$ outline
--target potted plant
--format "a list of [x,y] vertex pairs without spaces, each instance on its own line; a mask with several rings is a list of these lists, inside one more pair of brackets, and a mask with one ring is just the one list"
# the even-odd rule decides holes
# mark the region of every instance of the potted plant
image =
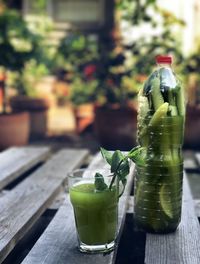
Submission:
[[[76,132],[79,133],[83,132],[89,125],[93,123],[93,119],[94,113],[93,114],[94,95],[97,84],[96,73],[96,64],[98,56],[98,42],[96,37],[92,34],[85,34],[78,32],[73,31],[62,39],[58,49],[55,60],[56,60],[57,64],[63,65],[59,71],[59,80],[62,80],[61,87],[57,93],[60,91],[62,95],[62,102],[66,98],[72,102],[72,108],[74,113],[76,125]],[[63,84],[65,92],[63,94],[62,90]]]
[[29,60],[32,56],[38,52],[38,40],[36,36],[30,32],[25,22],[19,14],[15,11],[11,10],[7,10],[5,6],[1,7],[0,22],[0,29],[1,27],[0,36],[1,40],[0,45],[0,55],[1,77],[0,83],[2,99],[2,112],[0,115],[0,148],[3,149],[13,145],[23,145],[27,144],[29,136],[29,116],[27,112],[10,112],[7,106],[7,75],[8,71],[20,71],[23,69],[25,62]]
[[74,79],[75,80],[71,83],[71,87],[70,100],[72,103],[72,108],[74,113],[76,125],[76,132],[79,133],[83,132],[87,127],[93,123],[94,115],[94,107],[93,100],[97,84],[97,80],[87,80],[89,81],[84,80],[79,77],[78,77]]
[[136,144],[136,137],[137,115],[137,106],[136,97],[138,90],[138,86],[135,82],[133,76],[128,76],[124,73],[120,75],[118,72],[117,76],[118,76],[117,80],[115,79],[116,75],[111,74],[104,82],[99,84],[102,85],[97,88],[98,92],[98,98],[97,103],[95,106],[95,111],[94,126],[96,135],[101,145],[109,149],[115,149],[128,150]]
[[200,145],[199,137],[200,131],[200,79],[199,75],[198,70],[200,66],[199,51],[197,47],[197,51],[188,58],[187,59],[185,63],[186,75],[188,76],[187,81],[187,102],[186,113],[185,134],[185,146],[190,147],[199,147]]
[[22,113],[14,112],[9,112],[7,111],[6,102],[6,71],[1,68],[0,71],[0,89],[2,97],[1,105],[0,122],[0,150],[2,150],[8,147],[13,146],[18,146],[25,145],[28,143],[29,135],[29,116],[27,112],[20,112]]
[[26,63],[23,70],[20,74],[16,74],[13,78],[14,84],[18,94],[10,98],[10,104],[13,110],[18,112],[25,111],[29,112],[30,118],[30,133],[31,137],[42,137],[46,135],[48,127],[48,110],[50,106],[50,101],[48,97],[46,97],[44,91],[40,89],[43,88],[40,84],[42,78],[48,74],[48,70],[46,66],[42,63],[38,64],[34,59]]

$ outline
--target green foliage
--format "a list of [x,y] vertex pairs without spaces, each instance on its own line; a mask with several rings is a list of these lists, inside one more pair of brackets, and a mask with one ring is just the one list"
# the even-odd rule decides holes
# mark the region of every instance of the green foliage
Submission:
[[117,6],[120,11],[122,11],[123,18],[135,25],[137,25],[143,22],[148,22],[152,20],[152,18],[146,11],[148,7],[155,6],[156,2],[156,0],[147,0],[143,1],[139,0],[131,1],[133,0],[121,0],[120,2],[119,0]]
[[122,153],[120,152],[122,151],[116,150],[112,156],[111,169],[111,173],[112,173],[118,170],[119,164],[123,161],[124,157]]
[[[140,164],[144,165],[144,148],[138,147],[131,149],[127,154],[123,154],[121,151],[117,150],[113,152],[105,150],[104,148],[101,148],[101,153],[106,162],[110,165],[110,170],[112,175],[113,175],[109,188],[111,190],[113,185],[116,178],[119,184],[122,183],[123,188],[120,194],[119,193],[119,197],[123,194],[127,180],[127,175],[129,174],[130,170],[130,164],[129,160],[136,162],[139,166]],[[104,182],[103,177],[102,175],[99,176],[102,185],[102,187]]]
[[122,105],[120,106],[125,106],[130,101],[135,99],[139,90],[139,83],[136,82],[133,75],[129,75],[129,74],[125,72],[120,74],[116,73],[108,73],[108,76],[105,77],[105,79],[99,79],[99,84],[97,88],[97,101],[103,105],[116,104],[116,103]]
[[112,152],[105,150],[107,149],[101,148],[100,149],[102,157],[106,160],[106,161],[110,166],[112,162]]
[[16,11],[10,10],[6,10],[1,13],[0,18],[0,29],[1,27],[0,36],[0,65],[5,67],[7,69],[17,71],[21,71],[23,68],[25,63],[29,60],[34,57],[40,62],[42,55],[40,44],[40,40],[41,40],[40,36],[33,34],[28,28],[25,21],[22,18]]
[[[82,66],[98,58],[98,46],[97,41],[95,37],[90,35],[84,35],[83,33],[73,32],[66,36],[62,39],[57,51],[57,56],[55,59],[71,65],[75,71],[80,71]],[[60,65],[63,66],[65,65]]]
[[200,44],[199,44],[196,49],[197,50],[194,50],[192,54],[189,55],[191,56],[187,56],[189,57],[185,59],[184,63],[185,69],[187,74],[193,73],[197,73],[199,76],[200,62],[200,56],[199,58],[200,50]]
[[122,0],[124,1],[119,1],[118,8],[120,10],[123,21],[124,19],[132,28],[136,28],[139,26],[148,24],[154,33],[151,35],[146,36],[142,36],[138,39],[127,45],[127,48],[131,51],[133,55],[134,61],[133,65],[135,74],[139,73],[148,75],[150,74],[155,63],[155,56],[159,54],[173,54],[176,59],[176,65],[182,65],[183,59],[181,48],[181,42],[177,32],[182,28],[185,24],[183,20],[179,19],[170,12],[166,10],[159,7],[156,0],[146,0],[142,1]]
[[137,163],[138,166],[144,166],[145,164],[145,154],[146,156],[145,148],[138,146],[129,151],[128,155],[126,156],[134,162]]
[[95,80],[86,81],[79,77],[80,78],[76,77],[78,78],[75,78],[71,85],[70,99],[73,103],[75,105],[80,105],[85,103],[89,103],[94,101],[95,93],[97,85],[97,81]]
[[42,77],[46,76],[49,72],[46,66],[42,63],[38,64],[35,60],[30,60],[24,65],[24,69],[21,73],[17,72],[11,72],[8,76],[9,82],[8,84],[14,88],[17,89],[18,93],[22,95],[26,95],[32,97],[37,97],[38,95],[38,91],[36,90],[36,86],[38,82],[42,79]]
[[96,191],[103,191],[107,189],[109,187],[105,184],[104,180],[103,175],[99,174],[101,173],[96,173],[95,176],[95,187]]
[[37,1],[32,1],[32,7],[36,14],[44,14],[47,8],[47,1],[45,0],[35,0]]
[[26,64],[24,69],[20,78],[20,82],[21,82],[20,86],[18,86],[18,92],[19,90],[20,94],[24,94],[28,96],[33,96],[31,97],[37,96],[38,91],[36,91],[36,86],[39,81],[45,76],[48,75],[49,72],[45,64],[41,63],[37,64],[37,63],[35,60],[31,60]]

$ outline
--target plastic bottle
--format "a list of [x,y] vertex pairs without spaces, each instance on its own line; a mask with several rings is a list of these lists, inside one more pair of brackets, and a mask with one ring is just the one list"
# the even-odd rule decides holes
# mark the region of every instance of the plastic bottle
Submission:
[[176,230],[180,222],[181,216],[182,194],[183,168],[182,146],[183,142],[185,113],[185,107],[184,92],[181,83],[173,71],[171,66],[172,62],[172,57],[168,56],[156,56],[157,68],[150,76],[139,93],[138,130],[138,144],[142,147],[143,151],[142,157],[145,164],[136,164],[135,191],[135,199],[134,203],[135,219],[137,227],[148,232],[159,233],[169,233]]

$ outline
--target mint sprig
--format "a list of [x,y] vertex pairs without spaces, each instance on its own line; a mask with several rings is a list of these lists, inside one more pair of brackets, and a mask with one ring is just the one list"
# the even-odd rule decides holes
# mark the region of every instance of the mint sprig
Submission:
[[96,173],[95,176],[95,187],[96,191],[105,191],[103,190],[108,189],[108,187],[104,181],[103,175],[99,173]]
[[[113,176],[109,186],[108,189],[111,190],[116,178],[117,178],[118,182],[118,184],[122,183],[123,188],[120,194],[119,193],[119,197],[123,194],[127,180],[127,175],[129,174],[130,170],[130,160],[138,164],[139,165],[143,165],[144,163],[144,148],[138,147],[131,149],[127,154],[123,154],[120,150],[117,150],[113,152],[107,150],[103,148],[100,148],[102,156],[110,166],[110,171]],[[103,176],[104,175],[99,174],[97,174],[102,176],[100,177],[96,177],[95,175],[95,186],[97,190],[105,190],[102,188],[105,188],[104,184],[107,186],[104,181]]]

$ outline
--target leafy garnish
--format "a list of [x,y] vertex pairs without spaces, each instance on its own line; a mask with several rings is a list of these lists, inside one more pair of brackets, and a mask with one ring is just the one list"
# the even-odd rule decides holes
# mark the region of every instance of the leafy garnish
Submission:
[[111,172],[113,173],[117,171],[118,169],[119,171],[119,166],[122,161],[123,161],[125,157],[124,156],[121,152],[122,151],[117,150],[113,153],[111,163]]
[[130,170],[130,160],[138,164],[139,165],[143,165],[144,163],[144,157],[143,152],[144,154],[144,148],[139,147],[135,147],[130,151],[128,153],[124,154],[119,150],[113,151],[115,152],[108,151],[103,148],[101,148],[101,153],[103,157],[110,166],[110,171],[113,176],[110,183],[109,188],[105,183],[103,177],[104,176],[96,172],[95,179],[95,184],[96,190],[102,191],[108,188],[111,190],[116,178],[117,178],[118,182],[119,185],[120,181],[123,187],[123,188],[120,194],[119,193],[119,197],[123,194],[127,180],[127,175],[129,174]]
[[103,175],[99,173],[96,173],[95,176],[95,187],[96,191],[105,191],[103,190],[108,189],[108,187],[104,181]]
[[110,166],[112,162],[112,153],[103,148],[100,148],[101,153],[103,158],[107,161],[107,162]]
[[127,156],[130,159],[138,165],[141,166],[145,165],[145,161],[144,157],[145,153],[145,148],[143,147],[138,146],[134,148],[130,151],[129,152]]

